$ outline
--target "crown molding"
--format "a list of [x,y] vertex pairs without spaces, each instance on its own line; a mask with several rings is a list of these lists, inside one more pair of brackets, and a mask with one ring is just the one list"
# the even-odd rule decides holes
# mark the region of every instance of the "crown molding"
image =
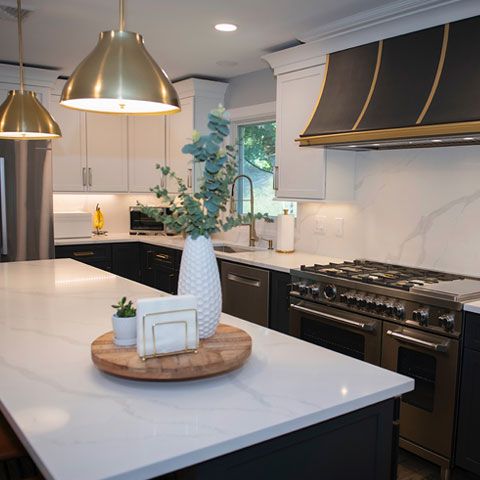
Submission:
[[215,81],[196,78],[190,78],[173,83],[179,97],[180,98],[186,98],[195,96],[216,98],[217,97],[223,97],[229,84],[224,82]]
[[324,63],[326,54],[350,48],[372,42],[474,16],[480,15],[480,1],[476,0],[399,0],[389,4],[344,18],[310,31],[297,37],[307,43],[288,49],[266,55],[262,57],[274,70],[275,75],[310,67]]
[[370,28],[379,24],[406,17],[430,10],[451,5],[463,1],[461,0],[399,0],[399,1],[391,3],[349,16],[308,31],[303,34],[298,36],[299,40],[306,43],[319,40],[322,41],[332,38],[336,36],[364,29]]

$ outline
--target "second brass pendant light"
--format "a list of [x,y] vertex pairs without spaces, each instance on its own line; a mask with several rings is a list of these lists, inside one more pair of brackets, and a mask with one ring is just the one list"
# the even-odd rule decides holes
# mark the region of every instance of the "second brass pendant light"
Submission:
[[101,31],[98,43],[94,49],[77,67],[63,88],[60,102],[63,106],[80,110],[103,113],[153,115],[176,113],[180,111],[180,105],[177,93],[165,72],[157,64],[145,48],[143,38],[140,34],[125,30],[125,0],[119,0],[120,17],[119,30]]

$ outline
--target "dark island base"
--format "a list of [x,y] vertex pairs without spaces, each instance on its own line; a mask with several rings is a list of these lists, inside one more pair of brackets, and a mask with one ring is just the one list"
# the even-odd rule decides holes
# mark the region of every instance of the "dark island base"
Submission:
[[288,480],[385,480],[396,478],[398,443],[398,401],[391,399],[304,429],[272,439],[158,478],[157,480],[248,480],[263,479]]

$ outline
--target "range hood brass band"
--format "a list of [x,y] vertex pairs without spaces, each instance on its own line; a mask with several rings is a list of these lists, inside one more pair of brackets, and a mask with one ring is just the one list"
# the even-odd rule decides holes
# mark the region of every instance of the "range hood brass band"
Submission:
[[416,122],[417,125],[422,123],[423,120],[428,111],[438,87],[440,80],[441,75],[443,71],[447,49],[449,36],[450,24],[445,24],[444,29],[442,44],[438,65],[432,88],[425,104]]
[[462,122],[434,125],[420,125],[411,127],[387,129],[362,131],[354,131],[331,134],[318,135],[307,137],[303,137],[295,139],[302,146],[324,145],[335,144],[354,144],[357,142],[382,140],[397,139],[404,139],[424,137],[432,137],[480,133],[480,121],[474,121],[472,122]]
[[374,73],[368,95],[366,99],[362,109],[352,129],[353,130],[357,129],[364,116],[371,101],[377,82],[379,72],[382,58],[383,46],[383,39],[378,44],[376,63]]

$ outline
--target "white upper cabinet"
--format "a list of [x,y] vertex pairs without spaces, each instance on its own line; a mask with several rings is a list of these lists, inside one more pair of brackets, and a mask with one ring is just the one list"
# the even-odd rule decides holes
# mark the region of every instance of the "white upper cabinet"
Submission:
[[128,192],[128,165],[127,142],[127,116],[107,114],[86,113],[86,144],[87,166],[87,182],[89,191],[98,192]]
[[[194,122],[194,97],[180,99],[181,107],[181,112],[176,114],[170,115],[167,121],[167,152],[166,163],[179,177],[183,179],[190,193],[193,187],[193,169],[192,156],[183,154],[181,151],[184,145],[192,141],[192,133],[195,127]],[[167,180],[167,188],[169,192],[177,192],[177,182],[169,177]]]
[[156,169],[156,164],[165,165],[166,143],[166,120],[165,116],[128,116],[128,148],[129,170],[129,192],[149,192],[151,187],[161,184],[162,180],[160,171]]
[[300,147],[296,141],[306,128],[317,104],[324,78],[326,57],[322,55],[309,57],[301,61],[296,58],[296,49],[290,49],[263,57],[273,66],[277,80],[276,119],[277,127],[276,152],[276,166],[274,178],[275,194],[277,199],[304,201],[352,201],[354,197],[354,188],[356,152],[330,150],[319,147]]
[[63,107],[59,104],[60,99],[60,95],[51,95],[50,113],[60,126],[62,133],[62,137],[51,142],[52,147],[53,175],[53,190],[56,192],[78,192],[86,190],[87,184],[87,175],[85,133],[85,114],[79,111],[70,109]]
[[325,160],[324,149],[300,147],[295,140],[304,130],[316,104],[322,83],[324,71],[324,65],[277,76],[277,102],[276,111],[277,131],[275,185],[277,198],[294,199],[316,200],[325,198]]

